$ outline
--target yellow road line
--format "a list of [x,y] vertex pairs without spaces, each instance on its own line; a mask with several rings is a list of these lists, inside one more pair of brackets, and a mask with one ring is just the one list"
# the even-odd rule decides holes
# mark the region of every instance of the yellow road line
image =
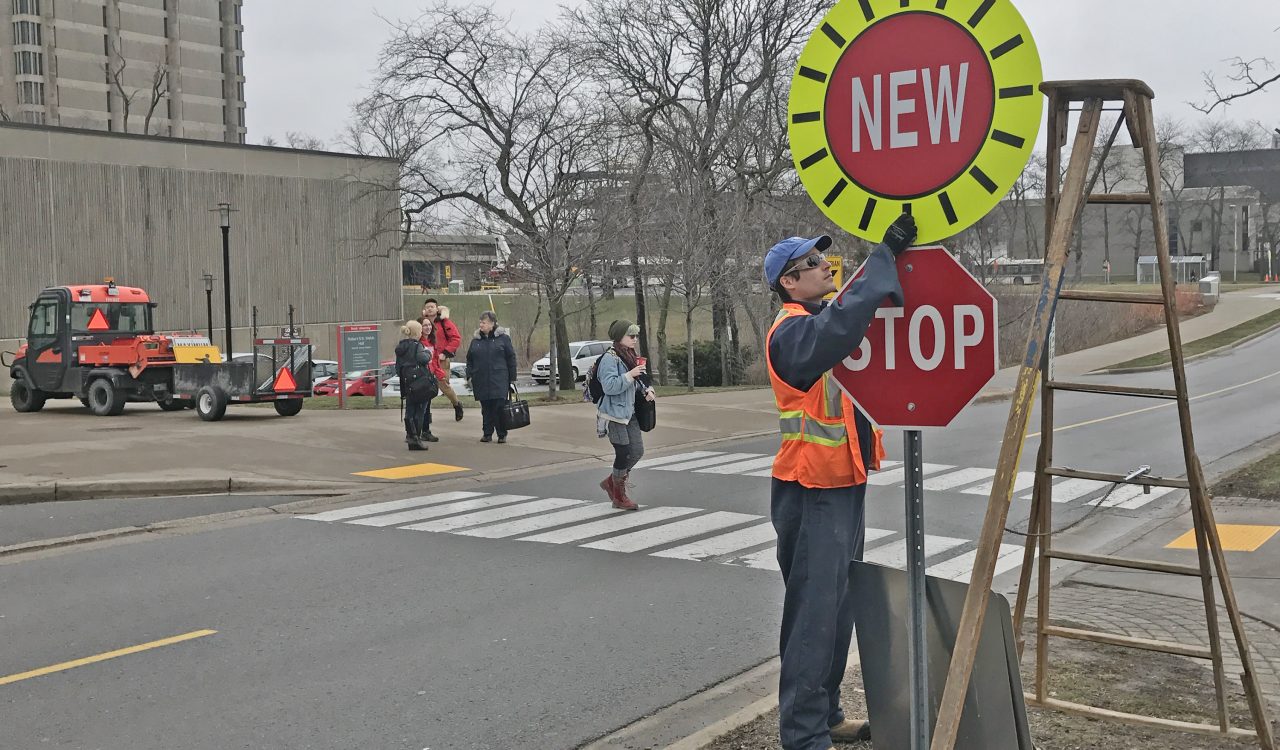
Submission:
[[[1280,531],[1280,526],[1245,525],[1233,524],[1219,524],[1217,527],[1223,550],[1249,552],[1255,551]],[[1165,549],[1181,549],[1192,550],[1197,548],[1195,533],[1193,528],[1166,545]]]
[[[1170,402],[1144,408],[1055,428],[1054,432],[1056,433],[1148,412],[1165,408],[1176,407],[1176,400]],[[1259,378],[1215,391],[1191,397],[1188,401],[1196,401],[1247,387],[1280,375],[1280,370]],[[1043,433],[1038,432],[1027,435],[1027,439],[1038,437]]]
[[163,639],[58,664],[0,678],[0,686],[71,669],[145,651],[215,634],[217,630],[203,629]]
[[352,475],[384,479],[406,479],[450,473],[468,471],[469,468],[436,463],[424,463],[362,472],[356,472]]

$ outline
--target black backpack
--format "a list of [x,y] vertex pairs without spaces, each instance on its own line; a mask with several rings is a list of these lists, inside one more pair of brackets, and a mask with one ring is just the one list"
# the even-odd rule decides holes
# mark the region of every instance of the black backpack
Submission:
[[[584,387],[584,401],[588,400],[597,404],[603,399],[604,395],[603,387],[599,379],[597,371],[599,363],[603,356],[598,357],[589,370]],[[614,351],[611,347],[608,352]]]

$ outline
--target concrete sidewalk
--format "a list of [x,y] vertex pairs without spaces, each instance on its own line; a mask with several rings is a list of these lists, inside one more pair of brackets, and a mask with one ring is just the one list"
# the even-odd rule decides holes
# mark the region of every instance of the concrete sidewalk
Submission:
[[[594,436],[594,405],[576,401],[576,392],[566,404],[534,408],[531,427],[511,434],[509,445],[479,444],[479,413],[469,409],[462,423],[453,422],[449,410],[437,408],[433,430],[442,440],[425,453],[405,451],[398,410],[304,411],[297,418],[279,418],[269,408],[233,407],[221,423],[202,423],[189,411],[164,413],[152,404],[130,404],[120,418],[94,418],[74,400],[52,401],[38,414],[16,414],[5,400],[0,415],[0,503],[73,497],[242,490],[318,489],[335,491],[347,487],[369,487],[393,481],[423,482],[437,478],[545,467],[585,460],[610,460],[610,445]],[[775,433],[776,412],[771,391],[760,389],[663,397],[658,403],[659,428],[645,437],[647,449],[654,450]],[[1224,294],[1215,310],[1182,323],[1183,339],[1189,341],[1216,333],[1280,307],[1280,299],[1264,296],[1266,288]],[[1167,348],[1163,329],[1122,341],[1056,358],[1058,374],[1073,377]],[[985,401],[1007,397],[1016,382],[1018,367],[1002,369],[980,397]],[[396,469],[397,481],[360,473]]]

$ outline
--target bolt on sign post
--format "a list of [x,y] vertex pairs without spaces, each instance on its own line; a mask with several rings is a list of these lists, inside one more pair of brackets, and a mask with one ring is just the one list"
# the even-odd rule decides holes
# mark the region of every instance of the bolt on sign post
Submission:
[[[993,210],[1024,170],[1039,132],[1043,104],[1038,89],[1042,76],[1039,55],[1028,27],[1010,0],[840,0],[822,20],[800,55],[790,94],[788,135],[797,173],[814,203],[837,225],[863,239],[878,243],[893,220],[904,211],[916,217],[919,243],[932,243],[957,234]],[[943,247],[929,247],[902,253],[897,262],[907,307],[882,307],[858,350],[832,372],[867,416],[885,426],[904,426],[908,563],[911,750],[930,747],[930,702],[926,670],[922,471],[923,451],[920,427],[946,427],[994,375],[996,363],[996,301]]]

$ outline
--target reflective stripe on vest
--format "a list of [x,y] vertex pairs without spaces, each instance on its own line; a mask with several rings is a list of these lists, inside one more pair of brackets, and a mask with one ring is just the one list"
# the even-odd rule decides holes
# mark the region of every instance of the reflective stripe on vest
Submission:
[[[766,361],[779,412],[779,423],[782,440],[772,474],[779,479],[798,482],[807,487],[827,488],[852,486],[866,482],[866,472],[856,431],[852,404],[845,408],[846,397],[830,372],[826,373],[807,391],[800,391],[783,382],[774,369],[766,347]],[[801,305],[789,303],[780,312],[769,331],[770,340],[782,321],[794,315],[810,315]],[[877,439],[876,456],[880,452]]]

